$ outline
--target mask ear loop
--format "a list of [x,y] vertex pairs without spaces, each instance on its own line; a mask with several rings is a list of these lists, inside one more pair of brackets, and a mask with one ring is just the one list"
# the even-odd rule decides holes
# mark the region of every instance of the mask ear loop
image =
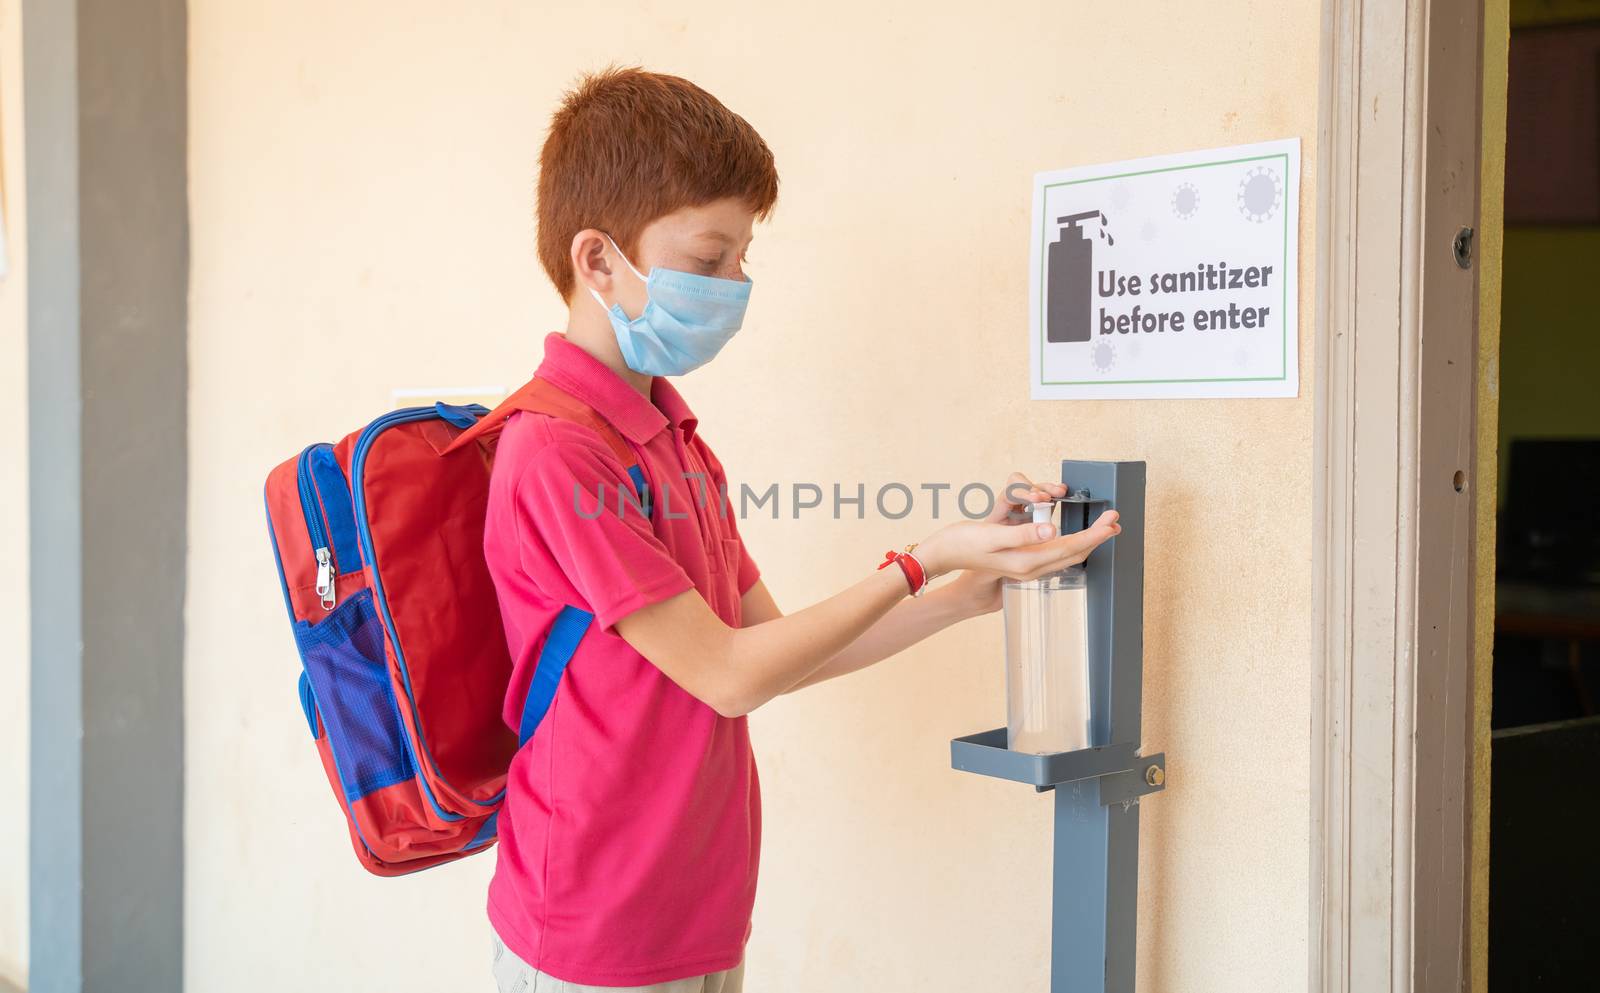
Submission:
[[[602,232],[617,255],[641,282],[648,284],[648,278],[638,271],[621,251],[609,233]],[[609,313],[610,309],[604,302],[602,298],[594,288],[590,287],[589,291],[600,306]]]
[[648,282],[647,277],[638,271],[621,251],[609,234],[605,234],[609,242],[610,241],[613,248],[628,267],[641,282]]

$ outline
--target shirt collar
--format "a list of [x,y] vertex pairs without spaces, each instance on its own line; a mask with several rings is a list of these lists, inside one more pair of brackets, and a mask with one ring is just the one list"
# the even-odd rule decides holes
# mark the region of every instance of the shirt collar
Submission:
[[646,399],[613,371],[558,331],[546,335],[544,358],[536,373],[588,405],[630,441],[642,445],[670,423],[679,427],[687,440],[693,437],[698,420],[680,394],[663,376],[652,377],[651,398]]

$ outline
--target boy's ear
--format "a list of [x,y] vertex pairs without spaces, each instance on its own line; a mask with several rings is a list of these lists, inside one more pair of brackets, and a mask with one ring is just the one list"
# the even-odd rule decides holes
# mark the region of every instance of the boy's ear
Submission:
[[578,288],[588,287],[596,289],[604,295],[611,289],[612,270],[606,255],[608,243],[604,235],[596,229],[590,228],[579,231],[574,237],[570,249],[570,258]]

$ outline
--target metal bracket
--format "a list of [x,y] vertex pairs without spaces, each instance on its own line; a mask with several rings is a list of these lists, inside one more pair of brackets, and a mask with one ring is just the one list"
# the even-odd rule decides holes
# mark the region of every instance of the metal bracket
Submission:
[[1128,744],[1089,748],[1060,753],[1034,754],[1012,751],[1007,748],[1007,728],[1001,727],[951,740],[952,768],[1047,788],[1056,784],[1095,778],[1134,769],[1139,760],[1134,746]]
[[1139,758],[1139,768],[1102,777],[1100,784],[1100,801],[1103,806],[1109,806],[1115,803],[1132,803],[1141,797],[1165,790],[1165,753]]
[[1102,805],[1125,802],[1165,789],[1165,753],[1141,757],[1135,745],[1124,744],[1045,754],[1014,752],[1006,747],[1007,729],[1002,727],[957,738],[951,741],[951,762],[954,769],[1033,785],[1039,794],[1054,789],[1057,784],[1100,778],[1100,796]]

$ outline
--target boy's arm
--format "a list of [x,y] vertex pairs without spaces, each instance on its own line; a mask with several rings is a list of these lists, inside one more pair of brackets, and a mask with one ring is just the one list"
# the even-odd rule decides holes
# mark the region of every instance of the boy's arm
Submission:
[[[788,618],[775,618],[748,628],[732,629],[714,613],[641,512],[625,510],[618,495],[633,488],[626,471],[616,458],[581,429],[546,417],[533,427],[546,433],[541,446],[525,457],[512,482],[518,560],[525,573],[552,599],[590,611],[600,629],[612,629],[686,691],[729,717],[743,714],[788,688],[844,649],[907,594],[906,579],[898,568],[878,570],[849,590]],[[1076,548],[1077,536],[1049,541],[1034,528],[967,522],[941,530],[917,549],[930,575],[988,560],[997,568],[1023,572],[1052,565]],[[740,564],[746,592],[758,581],[752,562]]]
[[869,629],[823,665],[784,690],[784,694],[868,667],[891,657],[953,624],[987,612],[965,593],[958,581],[930,590],[922,597],[904,599]]
[[[907,595],[905,579],[898,569],[881,569],[846,590],[801,611],[740,628],[727,626],[696,591],[686,591],[626,614],[615,622],[616,633],[681,687],[727,717],[746,714],[810,676],[857,641]],[[917,547],[925,568],[935,575],[960,569],[1028,577],[1043,575],[1082,561],[1092,549],[1118,532],[1115,512],[1108,512],[1087,530],[1055,538],[1053,527],[968,521],[946,527]],[[908,607],[903,624],[899,618],[847,656],[845,664],[859,668],[910,643],[939,624],[948,601],[934,599],[933,606]]]
[[[1000,604],[995,585],[1000,577],[966,572],[952,582],[932,590],[920,598],[908,599],[898,604],[835,657],[784,690],[783,694],[871,666],[892,656],[957,622],[997,610]],[[1013,473],[1001,489],[1005,499],[997,503],[987,518],[991,523],[1006,520],[1009,512],[1022,509],[1035,500],[1065,497],[1066,487],[1053,483],[1036,484],[1020,473]],[[745,627],[779,617],[783,614],[762,581],[757,581],[741,600],[741,614]]]
[[906,580],[900,570],[880,570],[846,590],[794,614],[737,629],[724,624],[697,591],[689,590],[631,613],[616,621],[615,630],[634,648],[680,686],[724,716],[735,717],[750,712],[840,652],[906,596]]
[[[971,595],[969,582],[959,579],[954,583],[943,585],[918,598],[903,599],[844,649],[815,670],[784,690],[784,694],[862,669],[891,657],[949,626],[993,609]],[[742,598],[741,613],[746,627],[783,616],[763,582],[758,581]]]

